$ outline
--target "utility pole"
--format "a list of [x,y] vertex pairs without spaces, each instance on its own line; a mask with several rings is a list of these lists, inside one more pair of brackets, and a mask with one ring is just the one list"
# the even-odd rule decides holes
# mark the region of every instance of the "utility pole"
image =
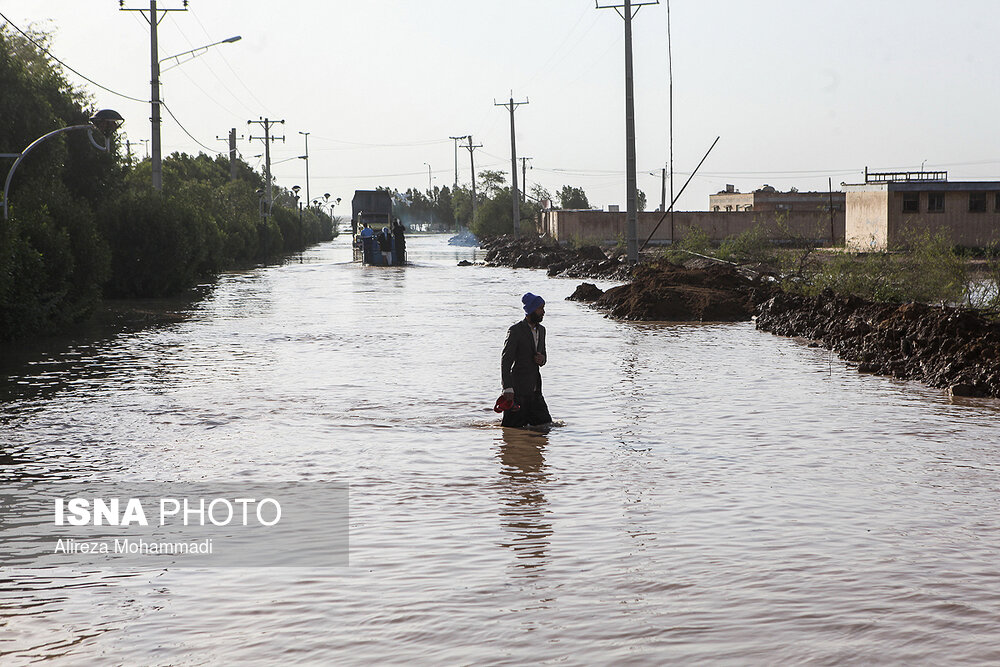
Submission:
[[670,183],[671,214],[670,231],[670,240],[671,246],[675,241],[675,221],[674,168],[675,164],[674,159],[673,122],[673,87],[672,64],[672,40],[671,33],[670,0],[666,0],[667,36],[668,62],[669,100],[669,153],[668,160]]
[[217,141],[228,141],[230,164],[230,181],[237,181],[237,152],[236,143],[237,139],[243,140],[243,136],[237,137],[236,132],[236,128],[231,128],[228,138],[216,137]]
[[431,165],[425,162],[423,163],[428,169],[428,191],[429,197],[433,191],[432,182],[432,174]]
[[521,200],[522,204],[526,201],[525,192],[527,188],[526,171],[526,167],[527,161],[532,160],[532,157],[522,157],[518,159],[520,159],[522,163],[522,183]]
[[632,21],[635,15],[642,6],[658,4],[658,0],[651,2],[624,0],[624,4],[602,6],[598,3],[594,3],[598,9],[613,8],[625,21],[625,110],[626,132],[626,155],[627,223],[626,228],[628,261],[634,263],[638,261],[637,216],[637,189],[634,104],[632,35]]
[[471,134],[466,137],[468,140],[468,145],[463,146],[469,150],[471,171],[472,175],[472,222],[475,218],[477,209],[476,197],[475,165],[474,167],[474,150],[483,146],[481,144],[473,146],[473,138]]
[[665,213],[666,207],[666,178],[667,170],[665,166],[661,171],[661,204],[660,211]]
[[517,163],[515,133],[515,124],[514,113],[517,106],[528,104],[527,98],[522,102],[515,102],[511,95],[508,103],[498,103],[494,102],[494,106],[502,106],[507,108],[510,114],[511,136],[511,161],[512,167],[511,171],[512,177],[512,206],[513,228],[515,238],[520,238],[520,209],[519,194],[517,172]]
[[310,188],[309,163],[308,137],[311,132],[303,132],[299,131],[299,134],[304,135],[305,139],[305,156],[304,156],[306,168],[306,206],[311,205]]
[[273,187],[271,173],[270,146],[271,142],[279,140],[285,142],[285,136],[275,137],[271,136],[270,131],[271,126],[277,124],[284,124],[285,120],[272,121],[269,119],[261,117],[258,121],[247,120],[248,125],[255,124],[261,125],[264,130],[264,137],[258,137],[250,136],[250,141],[257,140],[263,140],[265,148],[265,167],[267,214],[269,216],[273,205]]
[[168,12],[181,11],[187,11],[188,0],[183,0],[183,8],[158,9],[156,0],[150,0],[150,9],[131,9],[124,7],[125,0],[120,0],[120,11],[138,11],[150,24],[151,75],[152,147],[152,184],[155,190],[162,190],[161,118],[159,84],[159,77],[160,73],[158,51],[158,25]]
[[458,141],[470,138],[467,134],[462,136],[456,136],[448,137],[454,141],[455,163],[455,168],[454,189],[457,190],[458,186]]

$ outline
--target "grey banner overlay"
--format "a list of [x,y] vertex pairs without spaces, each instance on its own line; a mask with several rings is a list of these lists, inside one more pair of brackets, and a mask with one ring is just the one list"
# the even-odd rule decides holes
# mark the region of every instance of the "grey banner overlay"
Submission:
[[[154,482],[121,484],[65,482],[40,482],[27,489],[0,491],[0,567],[145,568],[182,567],[346,567],[348,563],[348,486],[344,483],[309,482],[253,483]],[[62,503],[62,525],[57,525],[60,499]],[[117,499],[117,511],[96,511],[112,509]]]

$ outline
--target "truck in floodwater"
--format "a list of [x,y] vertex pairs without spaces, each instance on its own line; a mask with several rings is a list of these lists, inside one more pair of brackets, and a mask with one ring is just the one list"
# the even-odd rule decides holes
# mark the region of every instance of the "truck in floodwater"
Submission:
[[383,266],[399,266],[405,264],[405,240],[402,226],[392,216],[392,193],[384,190],[357,190],[352,200],[352,233],[354,253],[354,259],[368,265]]

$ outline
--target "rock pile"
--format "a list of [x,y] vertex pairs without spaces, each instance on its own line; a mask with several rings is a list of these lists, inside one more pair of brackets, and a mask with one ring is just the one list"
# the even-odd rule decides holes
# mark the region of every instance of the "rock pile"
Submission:
[[815,298],[776,292],[760,306],[756,327],[779,335],[808,337],[835,351],[846,360],[857,363],[859,371],[921,381],[934,387],[948,387],[952,395],[1000,397],[1000,325],[988,321],[975,311],[915,303],[900,305],[872,303],[856,297],[839,297],[828,291]]

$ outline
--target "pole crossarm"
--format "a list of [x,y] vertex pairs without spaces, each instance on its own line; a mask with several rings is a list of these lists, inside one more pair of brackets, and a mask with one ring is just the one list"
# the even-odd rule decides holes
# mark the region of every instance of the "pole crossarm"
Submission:
[[[120,0],[119,11],[139,12],[152,25],[154,20],[157,26],[165,17],[168,12],[184,12],[188,11],[188,0],[184,0],[184,6],[180,8],[158,8],[153,9],[139,8],[128,8],[124,6],[124,0]],[[154,18],[151,20],[151,15]]]
[[[629,7],[634,10],[632,14],[633,19],[641,7],[655,5],[659,4],[659,0],[655,0],[651,2],[635,2],[629,3]],[[618,14],[624,19],[624,15],[619,11],[626,8],[626,4],[612,5],[600,5],[599,0],[595,0],[595,5],[596,9],[615,9]]]

